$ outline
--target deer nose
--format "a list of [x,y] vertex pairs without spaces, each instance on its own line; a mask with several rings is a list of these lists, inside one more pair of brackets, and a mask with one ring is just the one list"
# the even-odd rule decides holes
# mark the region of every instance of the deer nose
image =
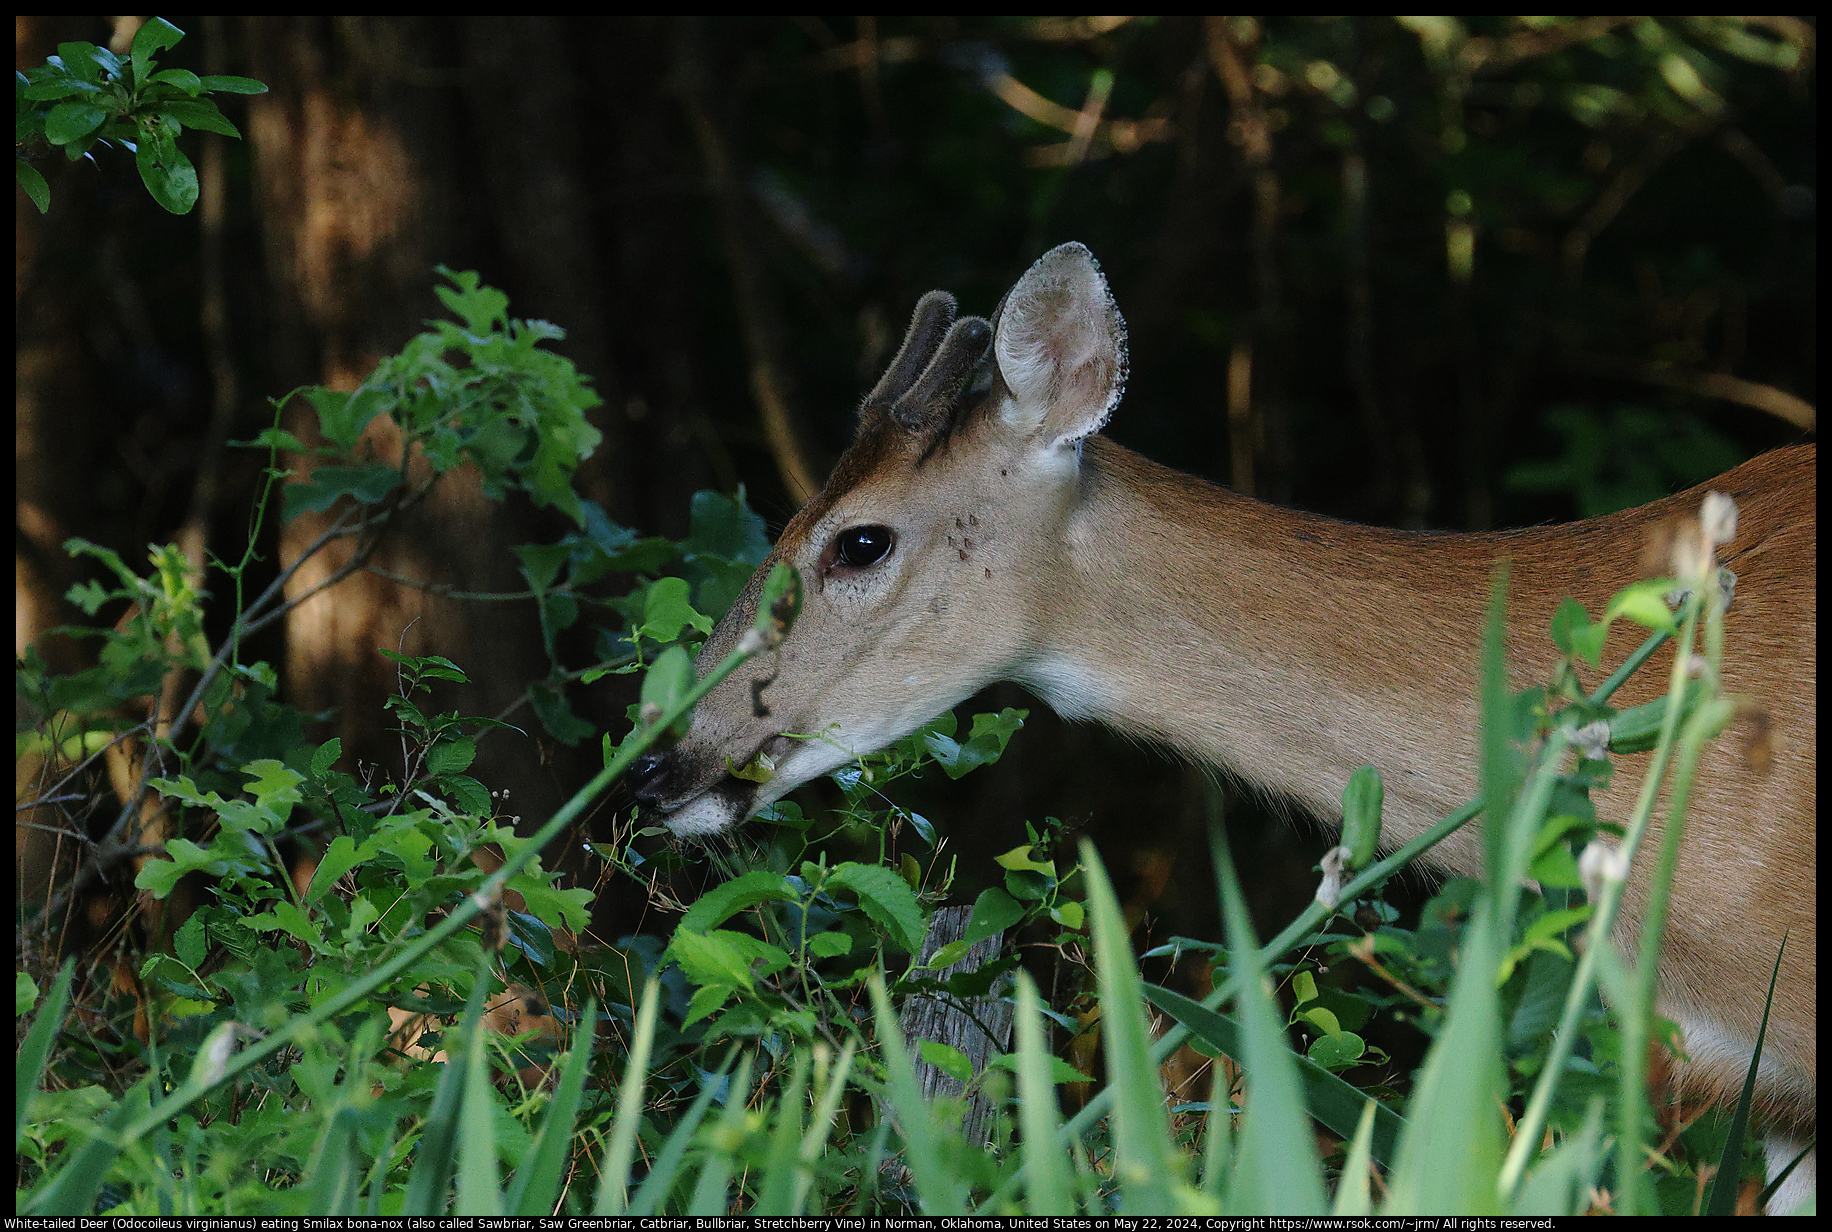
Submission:
[[625,780],[637,799],[645,803],[654,803],[660,796],[660,781],[664,776],[666,754],[651,752],[638,757],[626,773]]

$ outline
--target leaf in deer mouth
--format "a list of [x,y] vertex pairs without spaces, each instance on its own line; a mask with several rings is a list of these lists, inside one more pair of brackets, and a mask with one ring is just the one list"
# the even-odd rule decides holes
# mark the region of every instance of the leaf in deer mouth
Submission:
[[734,767],[728,757],[727,762],[728,772],[735,778],[761,784],[767,783],[774,777],[776,768],[775,760],[766,753],[761,750],[742,767]]

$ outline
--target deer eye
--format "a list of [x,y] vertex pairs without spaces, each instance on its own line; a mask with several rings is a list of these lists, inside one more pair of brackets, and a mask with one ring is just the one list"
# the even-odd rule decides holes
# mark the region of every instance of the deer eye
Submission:
[[837,564],[853,568],[862,568],[876,564],[889,554],[895,544],[895,535],[891,529],[882,525],[862,525],[847,528],[839,533],[833,542],[834,559]]

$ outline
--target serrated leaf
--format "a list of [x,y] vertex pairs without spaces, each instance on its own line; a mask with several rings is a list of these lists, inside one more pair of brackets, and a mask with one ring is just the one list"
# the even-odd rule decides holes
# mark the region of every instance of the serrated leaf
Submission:
[[173,934],[174,951],[179,960],[194,970],[202,964],[208,952],[207,936],[204,915],[200,912],[192,914]]
[[436,776],[442,776],[467,769],[475,759],[476,751],[475,742],[466,736],[454,740],[438,744],[429,751],[426,764],[428,772]]
[[341,756],[342,750],[341,739],[336,736],[321,745],[313,755],[310,764],[312,778],[322,778],[334,765]]
[[763,902],[798,902],[801,896],[783,875],[765,870],[755,870],[715,887],[702,896],[682,917],[676,929],[701,933],[716,927],[737,913]]
[[924,916],[916,896],[897,873],[881,866],[847,862],[837,866],[828,886],[842,886],[853,890],[866,914],[885,929],[894,943],[913,954],[918,951],[926,930]]

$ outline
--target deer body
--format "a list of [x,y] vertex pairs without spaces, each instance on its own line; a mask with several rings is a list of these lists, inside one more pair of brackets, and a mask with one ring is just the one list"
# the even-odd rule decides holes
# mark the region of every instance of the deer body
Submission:
[[[951,299],[925,296],[900,355],[865,405],[857,438],[822,491],[787,527],[773,555],[801,571],[804,610],[783,644],[702,700],[684,741],[638,767],[638,794],[680,834],[721,831],[804,782],[898,738],[996,680],[1021,682],[1066,717],[1100,719],[1334,818],[1349,773],[1372,763],[1386,782],[1385,844],[1413,838],[1478,792],[1477,664],[1492,569],[1511,561],[1508,662],[1520,685],[1543,679],[1555,653],[1546,630],[1554,607],[1570,594],[1594,612],[1636,575],[1651,531],[1698,508],[1704,489],[1577,525],[1478,535],[1383,531],[1273,507],[1150,462],[1095,434],[1118,400],[1125,373],[1124,327],[1092,258],[1077,244],[1045,255],[1008,294],[993,322],[954,318]],[[1739,503],[1738,533],[1722,560],[1737,576],[1724,664],[1725,690],[1751,698],[1769,717],[1773,764],[1753,769],[1732,733],[1712,744],[1702,762],[1672,899],[1661,973],[1661,1011],[1684,1026],[1691,1063],[1680,1077],[1691,1093],[1733,1101],[1751,1052],[1776,946],[1790,932],[1757,1094],[1773,1132],[1809,1136],[1815,1131],[1815,453],[1811,446],[1769,453],[1712,482]],[[701,670],[722,658],[755,616],[757,580],[701,651]],[[1481,874],[1481,837],[1466,826],[1432,857],[1456,873]],[[1625,758],[1597,810],[1625,821],[1644,758]],[[1658,659],[1620,695],[1621,705],[1647,699],[1665,686]],[[1618,940],[1633,943],[1646,881],[1632,882]],[[774,768],[762,785],[729,773],[749,763]],[[1634,643],[1623,633],[1605,652],[1617,663]]]

